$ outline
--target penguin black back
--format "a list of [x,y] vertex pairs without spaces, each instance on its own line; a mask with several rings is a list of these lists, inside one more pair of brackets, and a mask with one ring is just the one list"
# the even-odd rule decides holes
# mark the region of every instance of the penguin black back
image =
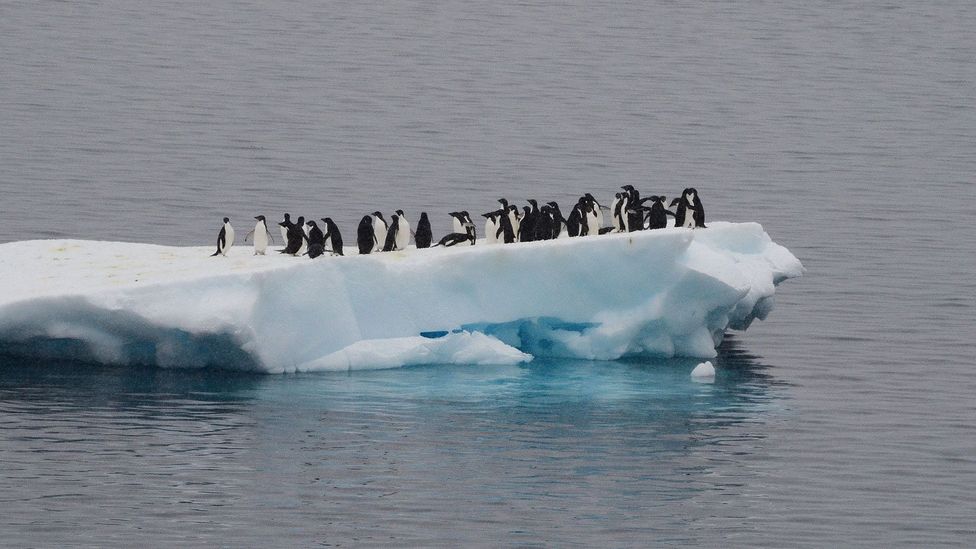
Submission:
[[357,242],[360,254],[368,254],[372,251],[374,244],[373,216],[367,215],[362,218],[357,230]]
[[667,216],[669,215],[673,217],[675,214],[665,208],[664,203],[667,197],[663,196],[651,196],[652,205],[648,209],[648,229],[659,229],[667,227]]
[[310,228],[307,238],[308,242],[307,250],[307,254],[311,258],[315,258],[322,255],[325,250],[325,239],[323,233],[314,220],[307,222],[307,224]]
[[326,225],[325,238],[329,241],[332,253],[341,256],[343,255],[343,243],[340,231],[339,231],[338,227],[331,218],[327,217],[321,219]]
[[392,214],[390,223],[389,223],[386,237],[383,248],[383,251],[387,252],[396,250],[396,240],[399,229],[399,214]]
[[421,216],[418,222],[414,239],[417,248],[426,248],[430,247],[432,239],[432,233],[429,219],[426,212],[422,212]]

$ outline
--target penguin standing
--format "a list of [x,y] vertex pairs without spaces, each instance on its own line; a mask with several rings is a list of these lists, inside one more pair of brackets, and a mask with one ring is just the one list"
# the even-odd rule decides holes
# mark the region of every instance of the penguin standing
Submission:
[[604,219],[603,210],[606,208],[600,204],[591,193],[585,193],[585,196],[592,209],[595,219],[593,223],[590,223],[590,234],[602,234],[604,225]]
[[411,234],[409,221],[406,219],[402,210],[396,210],[399,220],[396,241],[396,250],[405,250],[409,244],[410,236]]
[[697,192],[696,188],[689,188],[685,195],[689,205],[687,207],[693,211],[693,227],[698,228],[707,228],[705,225],[705,218],[704,209]]
[[321,219],[326,225],[324,237],[329,243],[333,254],[341,256],[343,255],[343,241],[338,227],[330,217],[322,218]]
[[360,254],[369,254],[375,248],[375,235],[373,227],[373,223],[374,219],[369,215],[365,215],[360,221],[357,232],[357,242]]
[[400,230],[399,223],[399,214],[393,214],[389,225],[383,247],[383,251],[386,252],[396,251],[397,249],[398,234]]
[[304,255],[307,251],[307,240],[310,228],[305,222],[305,218],[303,216],[299,216],[296,226],[301,229],[301,233],[299,236],[301,237],[299,249],[297,250],[295,255],[299,256]]
[[539,241],[552,239],[552,215],[551,206],[544,204],[540,209],[540,211],[535,223],[535,231],[534,240]]
[[388,224],[380,211],[375,211],[373,214],[373,223],[372,221],[375,242],[374,247],[374,251],[382,251],[384,247],[386,237],[388,228]]
[[524,212],[521,219],[516,237],[519,242],[529,242],[534,240],[535,218],[530,206],[524,206],[523,208]]
[[235,235],[233,227],[230,225],[229,218],[225,217],[223,220],[223,225],[219,232],[216,252],[211,257],[219,255],[222,255],[226,257],[228,251],[234,244]]
[[450,212],[449,214],[452,218],[452,225],[453,233],[464,233],[465,231],[464,225],[465,221],[464,217],[461,212]]
[[550,239],[559,239],[562,235],[567,234],[565,220],[562,215],[558,205],[555,201],[547,203],[551,208],[551,229],[552,233]]
[[287,235],[288,231],[292,224],[289,213],[284,213],[282,221],[278,223],[283,244],[287,246],[288,239]]
[[304,225],[304,218],[299,216],[298,223],[293,223],[289,226],[286,238],[286,247],[279,252],[292,255],[300,255],[305,251],[301,249],[305,246],[305,234],[302,225]]
[[503,209],[496,212],[496,216],[498,220],[498,228],[495,233],[496,239],[501,235],[503,243],[513,243],[516,241],[514,228],[512,223],[511,218],[508,214],[507,209]]
[[323,233],[314,220],[309,220],[306,225],[308,227],[307,244],[307,255],[311,258],[315,258],[323,255],[325,248],[325,239]]
[[257,221],[255,226],[245,237],[244,242],[246,243],[248,238],[253,234],[254,242],[254,255],[265,255],[269,239],[270,239],[273,245],[273,238],[267,227],[265,216],[260,215],[255,217]]
[[481,215],[486,218],[485,225],[485,233],[484,244],[494,244],[498,242],[497,235],[498,227],[497,216],[497,212],[488,212]]
[[469,235],[470,245],[475,245],[477,236],[476,235],[476,228],[472,219],[468,211],[464,210],[460,212],[464,220],[465,233]]
[[666,200],[666,196],[651,196],[652,205],[648,208],[648,229],[656,229],[665,228],[667,225],[667,218],[670,214],[674,218],[675,214],[665,208],[664,203]]
[[426,248],[430,247],[432,239],[432,233],[430,223],[426,212],[422,212],[417,227],[414,239],[415,239],[415,244],[417,248]]

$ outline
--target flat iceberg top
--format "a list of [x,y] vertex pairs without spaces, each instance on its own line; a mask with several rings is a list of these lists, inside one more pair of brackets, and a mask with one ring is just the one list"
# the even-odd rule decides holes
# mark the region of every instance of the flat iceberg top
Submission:
[[251,246],[234,246],[225,257],[210,257],[213,247],[172,247],[142,244],[69,240],[26,241],[0,245],[0,274],[6,285],[0,297],[0,352],[20,355],[71,358],[117,364],[145,364],[173,367],[219,366],[272,372],[378,367],[447,362],[481,363],[526,361],[537,355],[608,359],[637,355],[712,357],[727,328],[742,329],[770,312],[776,283],[802,274],[803,266],[789,251],[773,242],[758,224],[712,222],[707,229],[665,229],[524,243],[407,250],[361,256],[297,258],[269,250],[267,256],[254,256]]

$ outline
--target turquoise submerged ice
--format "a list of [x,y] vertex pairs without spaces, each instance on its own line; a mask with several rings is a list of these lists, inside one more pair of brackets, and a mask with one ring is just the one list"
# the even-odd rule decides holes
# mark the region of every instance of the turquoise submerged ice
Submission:
[[787,249],[773,242],[758,223],[712,223],[708,229],[669,229],[504,245],[476,245],[340,257],[298,258],[279,255],[253,256],[251,247],[237,245],[224,257],[209,258],[210,248],[181,248],[140,244],[67,240],[31,241],[0,245],[0,276],[8,283],[0,299],[0,352],[17,355],[68,358],[111,364],[145,364],[166,367],[219,367],[278,372],[390,367],[432,363],[515,363],[546,355],[610,360],[633,355],[711,357],[727,329],[743,329],[772,311],[776,284],[802,274],[803,266]]

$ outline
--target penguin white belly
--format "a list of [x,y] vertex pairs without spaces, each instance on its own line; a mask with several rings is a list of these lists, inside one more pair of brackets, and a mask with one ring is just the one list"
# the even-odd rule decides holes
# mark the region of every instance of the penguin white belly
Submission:
[[485,244],[494,244],[498,242],[496,234],[498,229],[497,224],[490,219],[486,219],[485,226]]
[[258,222],[254,229],[254,249],[255,255],[264,255],[268,244],[268,236],[266,227],[263,222]]
[[386,225],[378,219],[374,218],[373,224],[375,239],[374,251],[382,251],[383,247],[384,247],[388,230]]
[[598,216],[594,213],[587,213],[587,221],[588,235],[594,235],[599,234],[599,227]]
[[285,227],[279,227],[283,245],[287,245],[288,240],[287,237],[287,228]]
[[408,246],[410,237],[410,227],[409,223],[405,218],[401,217],[399,220],[399,226],[395,241],[397,250],[404,250]]
[[226,227],[225,238],[225,244],[222,252],[225,256],[228,250],[233,246],[235,238],[235,233],[233,227],[229,223],[224,227]]
[[461,222],[456,218],[452,218],[452,225],[454,233],[467,233]]
[[599,234],[600,229],[604,227],[604,217],[602,209],[599,205],[595,205],[595,223],[596,221],[595,229],[592,224],[590,228],[592,234]]

